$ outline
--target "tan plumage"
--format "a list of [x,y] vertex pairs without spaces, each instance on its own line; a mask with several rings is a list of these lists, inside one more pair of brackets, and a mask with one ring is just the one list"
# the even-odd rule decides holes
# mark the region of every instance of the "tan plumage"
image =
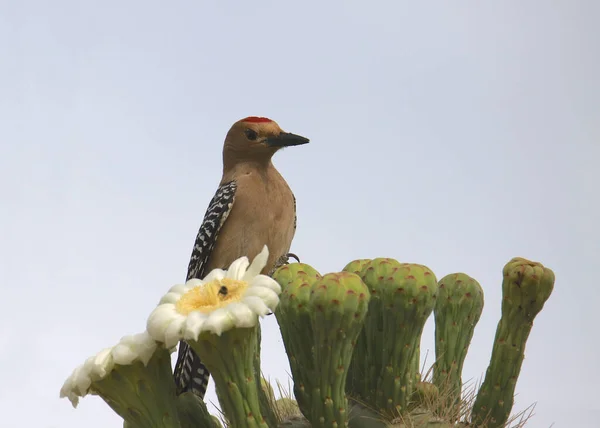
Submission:
[[[308,143],[309,139],[285,132],[273,121],[267,118],[249,117],[235,123],[228,132],[223,148],[223,174],[218,190],[210,203],[197,236],[188,267],[187,279],[203,277],[214,268],[227,268],[236,259],[246,255],[251,261],[267,245],[269,252],[269,259],[262,273],[269,273],[289,251],[296,227],[295,198],[289,186],[272,164],[272,156],[283,147]],[[210,374],[197,355],[185,342],[181,342],[174,375],[178,393],[191,391],[203,399]]]
[[[279,147],[270,147],[264,142],[271,138],[275,138],[283,132],[276,122],[250,122],[242,120],[235,123],[227,134],[223,150],[223,175],[220,185],[234,180],[237,184],[235,201],[227,219],[220,230],[217,242],[208,260],[207,271],[217,268],[227,268],[233,261],[242,256],[246,256],[251,260],[267,245],[269,252],[269,259],[263,273],[267,273],[279,258],[288,253],[295,233],[295,206],[294,197],[288,184],[274,166],[271,159]],[[255,131],[257,135],[256,141],[249,140],[246,135],[248,129]]]

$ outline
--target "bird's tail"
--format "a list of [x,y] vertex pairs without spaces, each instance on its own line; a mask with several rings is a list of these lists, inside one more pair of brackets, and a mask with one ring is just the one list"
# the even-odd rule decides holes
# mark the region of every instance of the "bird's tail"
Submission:
[[190,391],[196,395],[203,400],[208,385],[210,374],[206,367],[202,363],[200,358],[186,342],[180,341],[178,356],[174,372],[174,379],[176,386],[177,395]]

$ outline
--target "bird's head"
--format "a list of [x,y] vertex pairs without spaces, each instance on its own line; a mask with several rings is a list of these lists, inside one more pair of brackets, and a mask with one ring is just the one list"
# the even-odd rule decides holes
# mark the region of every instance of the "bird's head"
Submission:
[[308,143],[309,139],[301,136],[283,131],[276,122],[270,119],[262,117],[248,117],[233,124],[226,137],[223,153],[225,161],[243,160],[269,161],[274,154],[281,148],[300,145]]

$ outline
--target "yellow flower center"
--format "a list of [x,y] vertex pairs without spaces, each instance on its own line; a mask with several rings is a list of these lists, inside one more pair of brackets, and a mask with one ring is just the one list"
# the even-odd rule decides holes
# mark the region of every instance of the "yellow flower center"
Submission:
[[193,288],[183,295],[176,304],[176,308],[177,312],[183,315],[187,315],[193,311],[199,311],[203,313],[209,313],[230,303],[239,301],[243,292],[248,286],[248,282],[227,278],[219,280],[214,280],[208,283]]

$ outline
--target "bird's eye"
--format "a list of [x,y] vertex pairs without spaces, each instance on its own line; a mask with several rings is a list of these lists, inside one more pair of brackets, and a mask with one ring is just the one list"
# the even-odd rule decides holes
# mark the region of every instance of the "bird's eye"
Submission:
[[256,140],[258,136],[257,132],[251,129],[246,129],[245,134],[246,136],[249,140],[254,141]]

